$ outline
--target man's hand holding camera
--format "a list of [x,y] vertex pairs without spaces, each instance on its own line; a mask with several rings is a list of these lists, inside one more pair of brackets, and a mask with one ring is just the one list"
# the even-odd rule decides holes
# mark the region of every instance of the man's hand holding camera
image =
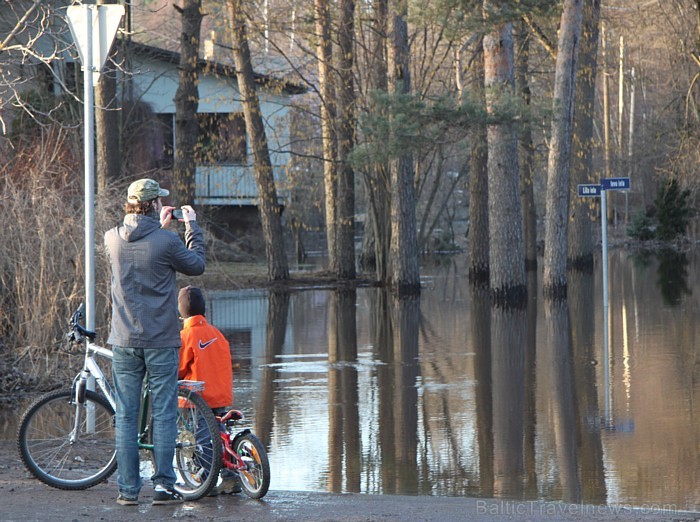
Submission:
[[172,206],[163,206],[160,212],[160,217],[161,227],[165,228],[169,225],[172,219],[187,223],[190,222],[196,221],[196,213],[190,205],[183,205],[178,209]]

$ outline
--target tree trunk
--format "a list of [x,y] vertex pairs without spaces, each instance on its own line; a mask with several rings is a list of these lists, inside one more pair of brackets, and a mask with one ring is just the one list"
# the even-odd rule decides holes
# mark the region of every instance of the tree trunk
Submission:
[[[524,265],[524,257],[519,190],[517,137],[512,122],[489,124],[487,129],[488,157],[489,239],[489,262],[490,288],[494,303],[511,306],[521,304],[527,294]],[[514,93],[514,58],[512,25],[508,23],[497,26],[483,37],[484,63],[487,113],[494,114]],[[487,18],[490,10],[494,9],[491,1],[484,0],[484,11]]]
[[[116,69],[114,62],[117,56],[117,45],[113,45],[101,73],[99,82],[95,87],[95,128],[96,138],[95,143],[97,182],[97,192],[102,191],[121,177],[122,164],[121,159],[118,102],[117,98]],[[110,2],[99,0],[97,4],[106,4]]]
[[[489,279],[489,247],[488,172],[488,150],[486,125],[476,125],[471,132],[470,165],[471,178],[470,183],[469,206],[469,227],[468,238],[469,248],[468,277],[471,283],[477,285],[488,285]],[[474,86],[482,103],[485,104],[484,89],[484,75],[483,46],[479,44],[481,48],[479,54],[478,62],[474,70],[477,76]]]
[[593,168],[594,127],[593,122],[594,111],[600,12],[601,4],[600,0],[591,0],[584,3],[581,43],[579,51],[579,63],[576,79],[576,106],[574,118],[574,128],[571,157],[571,219],[568,238],[568,265],[575,269],[585,269],[593,266],[593,253],[594,245],[591,218],[592,213],[591,204],[595,202],[594,198],[577,198],[577,185],[594,183]]
[[[395,292],[400,296],[420,293],[420,279],[418,258],[419,254],[417,241],[413,157],[408,153],[390,161],[391,197],[391,250],[392,272],[390,284]],[[395,0],[389,23],[389,31],[390,39],[388,53],[389,87],[394,94],[409,94],[411,87],[408,33],[406,18],[407,14],[407,0]],[[392,133],[397,133],[401,130],[393,128]]]
[[[389,281],[391,228],[390,205],[390,184],[388,166],[383,163],[369,167],[370,171],[365,174],[369,212],[369,221],[366,225],[365,235],[363,239],[363,253],[360,260],[363,270],[373,269],[378,281]],[[367,254],[365,248],[373,247],[373,252]]]
[[[533,186],[533,176],[534,150],[530,120],[520,123],[519,132],[520,188],[522,204],[522,219],[524,235],[525,263],[526,270],[537,270],[537,234],[536,211]],[[525,105],[529,108],[531,101],[531,94],[529,84],[529,36],[525,24],[521,22],[518,28],[519,51],[516,60],[516,86]]]
[[182,25],[179,76],[179,83],[175,98],[176,111],[175,120],[175,156],[171,194],[173,201],[179,204],[193,203],[195,196],[195,179],[196,167],[194,152],[198,136],[198,122],[197,117],[199,96],[198,87],[198,54],[202,17],[201,0],[184,0],[182,9],[178,9],[182,17]]
[[546,204],[546,213],[543,291],[546,296],[557,297],[565,297],[567,282],[567,236],[569,196],[569,169],[573,128],[575,89],[575,79],[577,68],[578,51],[582,20],[583,0],[566,0],[561,17],[555,77],[551,139],[549,153]]
[[[390,246],[390,191],[388,175],[388,165],[384,162],[374,165],[368,166],[364,173],[364,178],[369,201],[368,220],[365,224],[360,262],[360,266],[363,271],[373,270],[378,281],[388,281],[388,273]],[[372,5],[374,17],[372,31],[372,56],[371,73],[369,77],[370,88],[377,91],[386,92],[388,89],[386,52],[387,48],[387,0],[376,0]]]
[[315,0],[316,30],[318,40],[317,47],[317,54],[319,73],[319,82],[321,98],[321,115],[325,200],[326,233],[328,256],[328,270],[334,273],[338,273],[338,263],[336,242],[337,226],[337,147],[335,128],[336,109],[335,104],[335,84],[332,73],[332,51],[330,5],[326,0]]
[[281,215],[282,210],[278,202],[272,167],[265,130],[258,97],[255,88],[254,76],[248,43],[245,23],[241,9],[241,0],[229,0],[229,19],[231,27],[234,61],[237,73],[238,86],[241,96],[246,126],[254,158],[254,171],[260,199],[260,211],[268,268],[268,277],[269,281],[288,279],[289,273],[285,251]]
[[[112,183],[121,178],[121,157],[119,133],[119,114],[117,110],[116,85],[115,69],[111,66],[110,58],[106,63],[100,76],[100,80],[95,89],[95,129],[96,137],[95,146],[96,156],[97,188],[98,192],[106,189]],[[114,53],[109,56],[114,57]]]
[[354,52],[353,48],[354,38],[354,22],[355,0],[341,0],[339,4],[340,16],[338,33],[339,45],[338,70],[339,79],[338,92],[338,182],[337,231],[336,238],[337,276],[341,279],[354,279],[356,275],[354,238],[355,234],[355,204],[354,171],[348,160],[349,155],[355,144],[355,99],[353,74]]
[[[95,143],[97,182],[97,192],[104,190],[107,186],[120,178],[122,168],[120,144],[120,121],[118,109],[117,88],[117,75],[114,61],[117,56],[117,45],[113,45],[103,68],[99,83],[95,87],[95,127],[96,139]],[[114,2],[99,0],[98,4],[108,4]]]
[[[372,272],[376,274],[377,268],[375,225],[375,210],[372,205],[371,199],[368,195],[367,207],[367,214],[362,233],[362,239],[358,261],[359,268],[361,272],[368,273]],[[367,193],[369,194],[374,181],[371,172],[375,169],[363,169],[363,179]]]

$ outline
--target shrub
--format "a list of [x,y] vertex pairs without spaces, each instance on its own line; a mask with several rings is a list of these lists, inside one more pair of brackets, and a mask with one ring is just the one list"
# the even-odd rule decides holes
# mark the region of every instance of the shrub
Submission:
[[[79,145],[80,136],[72,130],[50,125],[37,127],[37,137],[18,142],[0,166],[0,214],[3,224],[3,244],[7,246],[0,257],[0,354],[3,360],[19,366],[35,386],[41,387],[44,380],[48,386],[58,368],[66,368],[66,354],[56,349],[57,343],[62,340],[70,313],[84,300],[84,196],[81,151]],[[113,225],[122,199],[107,193],[100,195],[96,210],[95,236],[97,245],[101,244],[101,232]],[[96,324],[104,327],[106,323],[107,300],[108,283],[106,260],[96,248]]]
[[655,203],[659,225],[656,231],[656,237],[661,240],[673,240],[678,236],[684,234],[686,228],[690,217],[691,209],[688,203],[690,192],[689,190],[681,190],[676,179],[667,180],[660,188]]
[[655,227],[650,217],[643,211],[638,211],[633,217],[627,228],[627,234],[632,237],[642,241],[645,241],[653,239],[655,234]]

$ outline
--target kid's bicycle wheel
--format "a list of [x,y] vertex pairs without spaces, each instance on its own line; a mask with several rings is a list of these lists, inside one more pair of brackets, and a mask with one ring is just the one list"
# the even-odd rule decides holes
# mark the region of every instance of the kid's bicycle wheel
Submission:
[[246,465],[245,469],[239,471],[241,485],[244,493],[251,498],[255,499],[259,499],[265,496],[268,491],[270,483],[270,467],[268,458],[263,445],[255,435],[249,432],[235,438],[233,442],[233,449],[242,459]]
[[77,404],[71,388],[48,393],[35,400],[21,417],[17,433],[17,445],[22,460],[31,473],[41,481],[55,488],[70,490],[81,490],[89,488],[107,479],[117,469],[114,421],[114,411],[106,398],[92,391],[86,391],[84,403]]
[[217,483],[222,460],[222,444],[218,422],[210,408],[202,397],[187,390],[181,389],[178,392],[179,408],[177,421],[178,429],[178,435],[174,460],[174,467],[177,478],[175,488],[187,500],[197,500],[207,495]]

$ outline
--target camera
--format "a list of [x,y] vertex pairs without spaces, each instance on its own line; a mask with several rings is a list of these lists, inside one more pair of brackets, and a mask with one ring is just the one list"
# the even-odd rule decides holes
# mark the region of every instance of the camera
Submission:
[[172,212],[172,218],[175,219],[182,220],[184,216],[183,215],[183,210],[181,209],[173,209]]

